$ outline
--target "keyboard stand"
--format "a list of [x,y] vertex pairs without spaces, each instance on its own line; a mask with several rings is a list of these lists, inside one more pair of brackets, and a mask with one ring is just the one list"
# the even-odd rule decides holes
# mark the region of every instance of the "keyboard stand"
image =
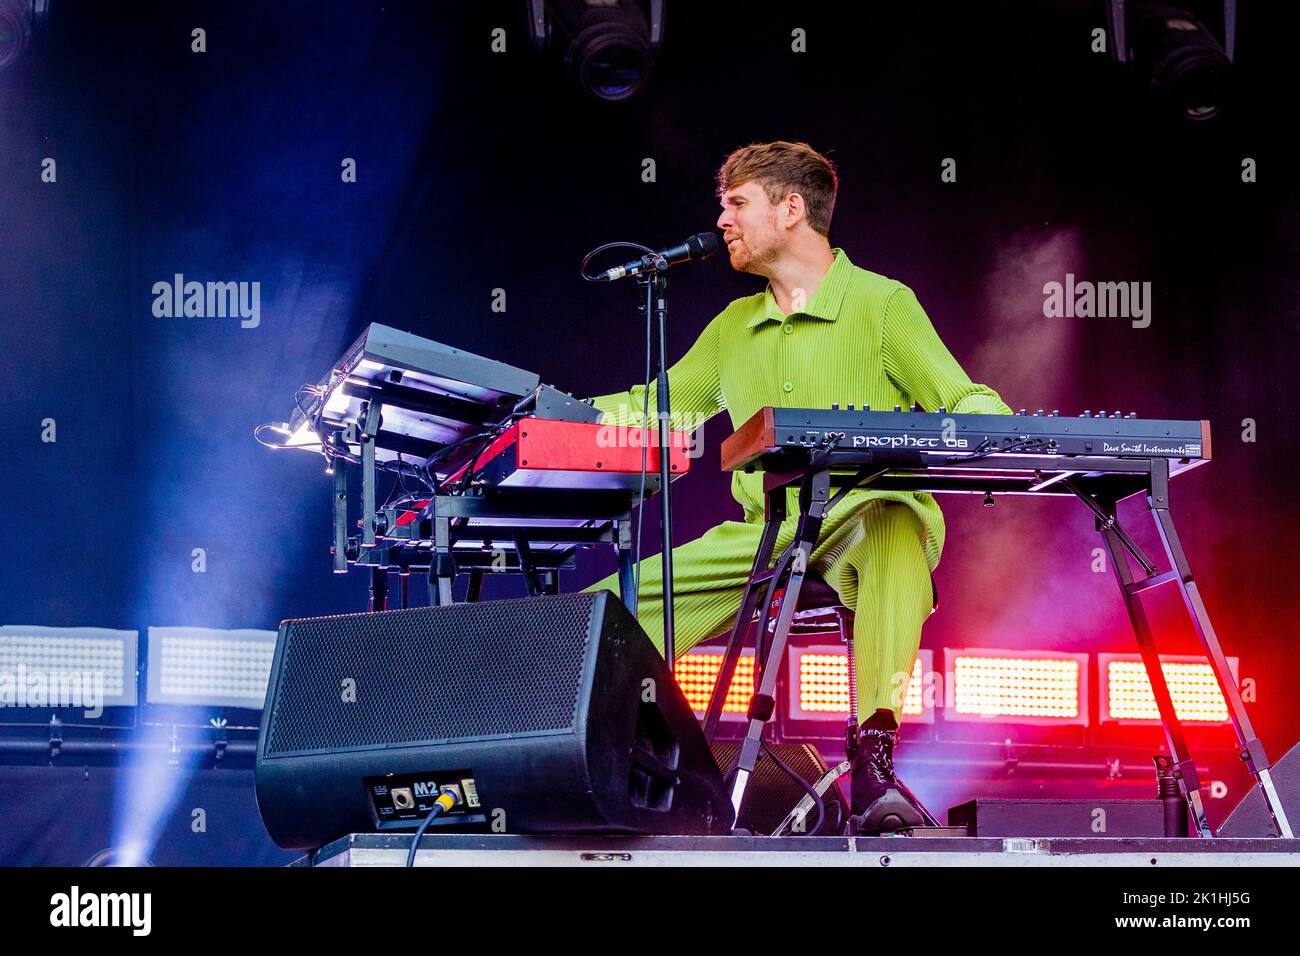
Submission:
[[462,572],[470,575],[465,600],[477,600],[485,573],[519,573],[525,576],[530,594],[558,594],[558,570],[573,567],[577,547],[601,543],[612,544],[616,550],[621,598],[635,617],[637,609],[631,511],[636,502],[635,490],[490,489],[455,495],[429,493],[426,505],[415,514],[412,507],[384,508],[376,505],[377,473],[375,447],[383,401],[375,396],[363,408],[358,427],[350,426],[341,441],[359,445],[361,478],[359,536],[349,536],[346,462],[336,461],[333,471],[333,571],[346,574],[350,565],[371,567],[369,611],[388,609],[388,573],[396,570],[401,576],[402,608],[409,606],[409,576],[414,569],[428,574],[430,604],[454,604],[453,583]]
[[[1042,458],[1002,456],[998,467],[1009,470],[1023,466],[1034,479],[1017,486],[1016,494],[1075,496],[1093,513],[1110,557],[1157,705],[1178,781],[1198,837],[1214,837],[1206,817],[1200,782],[1160,664],[1156,644],[1139,598],[1143,592],[1176,581],[1226,703],[1240,747],[1240,756],[1259,785],[1279,836],[1292,839],[1291,827],[1271,777],[1269,760],[1255,733],[1188,564],[1170,512],[1170,460],[1163,458],[1081,457],[1067,460],[1081,466],[1043,481],[1034,469],[1042,467]],[[984,493],[989,501],[987,460],[973,463],[967,483],[959,465],[947,460],[943,476],[930,487],[925,480],[926,466],[921,457],[817,447],[809,449],[798,459],[786,455],[780,470],[765,472],[765,526],[707,711],[704,728],[710,742],[717,733],[724,701],[761,599],[763,610],[756,631],[756,688],[748,707],[746,735],[739,749],[731,799],[738,810],[759,755],[763,730],[775,711],[775,688],[799,591],[826,514],[854,487],[901,488],[914,491]],[[1172,568],[1161,573],[1117,519],[1117,502],[1143,492]],[[787,487],[798,483],[799,513],[793,542],[772,562],[777,535],[786,518]],[[781,588],[773,635],[766,637],[774,592]],[[1135,578],[1128,555],[1139,563],[1142,577]]]
[[[1214,836],[1205,815],[1198,777],[1159,660],[1158,651],[1139,595],[1169,582],[1177,582],[1189,615],[1227,705],[1240,750],[1238,754],[1259,785],[1279,837],[1292,838],[1293,833],[1271,777],[1270,765],[1262,743],[1258,740],[1199,591],[1176,530],[1170,509],[1169,460],[1162,458],[1150,458],[1145,498],[1163,545],[1171,569],[1160,572],[1118,520],[1114,495],[1088,494],[1073,478],[1062,481],[1093,513],[1106,546],[1151,686],[1174,764],[1174,770],[1200,837]],[[1128,555],[1138,562],[1142,576],[1136,579]]]

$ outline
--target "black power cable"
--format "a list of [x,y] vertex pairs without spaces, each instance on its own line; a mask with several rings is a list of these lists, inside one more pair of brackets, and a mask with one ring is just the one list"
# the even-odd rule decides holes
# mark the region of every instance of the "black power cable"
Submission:
[[803,789],[808,797],[812,799],[817,810],[817,824],[804,835],[813,837],[819,833],[825,820],[826,814],[825,802],[821,794],[800,775],[779,758],[766,742],[760,741],[763,752],[783,771]]
[[406,868],[413,868],[419,844],[421,840],[434,820],[448,811],[459,802],[458,792],[452,787],[443,786],[429,813],[417,829],[411,842],[405,864]]
[[[760,759],[765,755],[774,761],[775,765],[799,785],[813,802],[818,812],[816,825],[804,835],[815,836],[820,832],[826,817],[825,801],[816,789],[773,752],[767,742],[760,738]],[[741,750],[738,745],[736,757],[723,776],[724,789],[731,791],[734,779],[739,769],[738,764]],[[756,764],[754,773],[758,773]]]

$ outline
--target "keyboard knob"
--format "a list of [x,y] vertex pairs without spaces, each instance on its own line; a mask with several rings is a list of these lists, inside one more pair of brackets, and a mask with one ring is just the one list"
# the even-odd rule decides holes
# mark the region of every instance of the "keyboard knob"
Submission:
[[862,408],[864,412],[870,411],[871,409],[869,404],[864,404]]
[[1039,408],[1035,413],[1035,417],[1040,417],[1045,415],[1044,409]]
[[1054,409],[1050,412],[1051,417],[1059,417],[1060,413],[1059,409]]
[[854,403],[848,403],[845,410],[850,411],[850,412],[854,410]]
[[1018,416],[1023,416],[1027,414],[1027,409],[1021,407],[1015,414]]
[[1079,417],[1091,417],[1091,409],[1086,409]]
[[940,414],[947,414],[948,410],[946,406],[940,405],[936,411]]
[[831,406],[831,410],[839,410],[839,403],[837,402],[833,402]]
[[910,411],[914,413],[920,411],[920,407],[918,403],[913,402],[910,407]]
[[1136,419],[1137,417],[1136,412],[1131,412],[1125,417],[1131,419]]
[[899,404],[895,404],[893,410],[896,412],[901,412],[901,407]]

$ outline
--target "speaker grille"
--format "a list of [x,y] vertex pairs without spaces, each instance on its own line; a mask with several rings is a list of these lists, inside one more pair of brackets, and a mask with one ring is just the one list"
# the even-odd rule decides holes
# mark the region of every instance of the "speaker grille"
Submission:
[[[764,755],[759,760],[746,786],[737,826],[765,835],[771,834],[805,795],[805,791],[771,760]],[[787,765],[809,784],[816,784],[827,771],[827,764],[815,747],[809,744],[766,744],[767,748],[775,751]],[[847,817],[847,805],[837,783],[831,786],[823,796],[828,816],[819,835],[831,835],[837,832],[841,821]],[[734,768],[740,744],[730,741],[713,741],[712,752],[718,766],[725,776]],[[807,821],[810,828],[815,822],[815,810]],[[727,776],[728,784],[734,778]]]
[[288,622],[264,756],[509,735],[567,729],[575,722],[595,594],[575,594],[556,597],[480,602],[378,613],[303,619]]

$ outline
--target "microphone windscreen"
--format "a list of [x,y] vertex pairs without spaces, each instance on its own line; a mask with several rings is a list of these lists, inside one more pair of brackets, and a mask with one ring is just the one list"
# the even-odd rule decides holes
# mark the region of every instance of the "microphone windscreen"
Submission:
[[712,254],[718,247],[719,243],[717,235],[712,232],[703,232],[693,236],[687,240],[687,245],[690,250],[691,259],[703,259]]

